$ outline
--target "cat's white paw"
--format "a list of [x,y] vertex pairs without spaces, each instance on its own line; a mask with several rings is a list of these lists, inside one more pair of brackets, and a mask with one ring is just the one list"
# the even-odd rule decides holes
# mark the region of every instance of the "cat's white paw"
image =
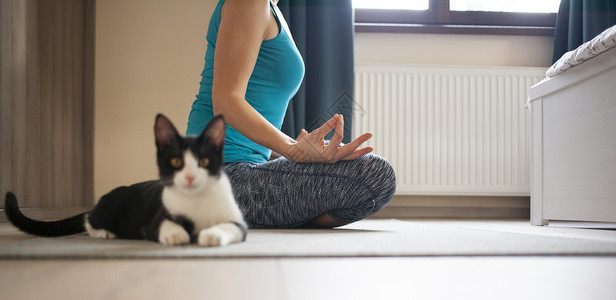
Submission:
[[95,238],[112,239],[116,238],[116,236],[112,233],[111,232],[104,229],[93,229],[89,222],[85,222],[86,231],[91,237]]
[[233,240],[233,235],[226,231],[222,229],[215,227],[210,227],[212,228],[205,229],[200,232],[198,238],[198,244],[202,246],[208,246],[206,247],[215,246],[224,246],[230,244]]
[[185,231],[183,227],[171,221],[166,220],[161,223],[159,230],[159,236],[158,238],[159,242],[165,245],[179,245],[186,244],[190,243],[190,235]]

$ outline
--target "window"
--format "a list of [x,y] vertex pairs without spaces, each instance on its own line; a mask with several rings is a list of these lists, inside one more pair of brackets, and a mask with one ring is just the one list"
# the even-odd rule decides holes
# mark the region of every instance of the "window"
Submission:
[[429,0],[391,0],[387,1],[379,0],[352,0],[354,8],[375,9],[390,9],[413,10],[429,10]]
[[560,1],[556,0],[352,0],[355,8],[355,28],[357,32],[407,32],[430,33],[500,34],[547,35],[553,35],[557,12]]
[[453,11],[480,11],[503,12],[515,12],[538,13],[556,13],[559,6],[560,0],[450,0],[450,9]]

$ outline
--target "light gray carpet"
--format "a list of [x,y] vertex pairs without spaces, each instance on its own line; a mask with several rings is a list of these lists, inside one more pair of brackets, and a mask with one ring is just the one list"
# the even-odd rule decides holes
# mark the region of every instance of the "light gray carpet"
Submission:
[[376,220],[365,220],[342,228],[327,230],[250,230],[246,242],[217,248],[203,248],[196,245],[177,247],[168,247],[151,242],[143,241],[113,240],[94,239],[84,235],[62,238],[32,238],[0,244],[0,258],[196,258],[219,257],[334,257],[357,256],[468,256],[523,255],[616,255],[616,231],[609,230],[566,228],[549,226],[545,227],[534,227],[523,221],[494,223],[480,221],[472,222]]

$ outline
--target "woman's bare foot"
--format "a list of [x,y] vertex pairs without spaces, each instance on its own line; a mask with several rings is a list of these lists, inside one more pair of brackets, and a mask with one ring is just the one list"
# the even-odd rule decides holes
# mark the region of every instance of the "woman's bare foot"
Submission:
[[310,228],[330,228],[342,226],[349,224],[348,222],[341,222],[337,221],[330,217],[328,213],[325,213],[315,218],[306,224],[305,223],[305,227]]

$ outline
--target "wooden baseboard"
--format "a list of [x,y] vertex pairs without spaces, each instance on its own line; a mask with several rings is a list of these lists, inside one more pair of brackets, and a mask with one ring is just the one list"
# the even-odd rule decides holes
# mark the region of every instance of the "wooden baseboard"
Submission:
[[[396,195],[387,206],[373,216],[376,218],[435,218],[470,219],[487,218],[510,219],[530,219],[530,197],[512,197],[460,196],[402,196]],[[83,207],[72,207],[70,208],[44,209],[23,209],[24,214],[32,218],[39,220],[49,220],[60,219],[81,213],[90,209]],[[0,210],[0,222],[7,222],[4,210]]]
[[467,219],[488,218],[525,219],[530,218],[530,197],[462,196],[402,196],[396,195],[389,204],[374,216],[376,218],[444,218]]
[[[27,208],[21,209],[24,215],[37,220],[42,220],[46,221],[51,220],[56,220],[65,218],[79,214],[85,212],[89,210],[89,208],[83,207],[70,207],[68,208],[49,208],[29,209]],[[0,222],[9,222],[4,212],[4,209],[0,209]]]

